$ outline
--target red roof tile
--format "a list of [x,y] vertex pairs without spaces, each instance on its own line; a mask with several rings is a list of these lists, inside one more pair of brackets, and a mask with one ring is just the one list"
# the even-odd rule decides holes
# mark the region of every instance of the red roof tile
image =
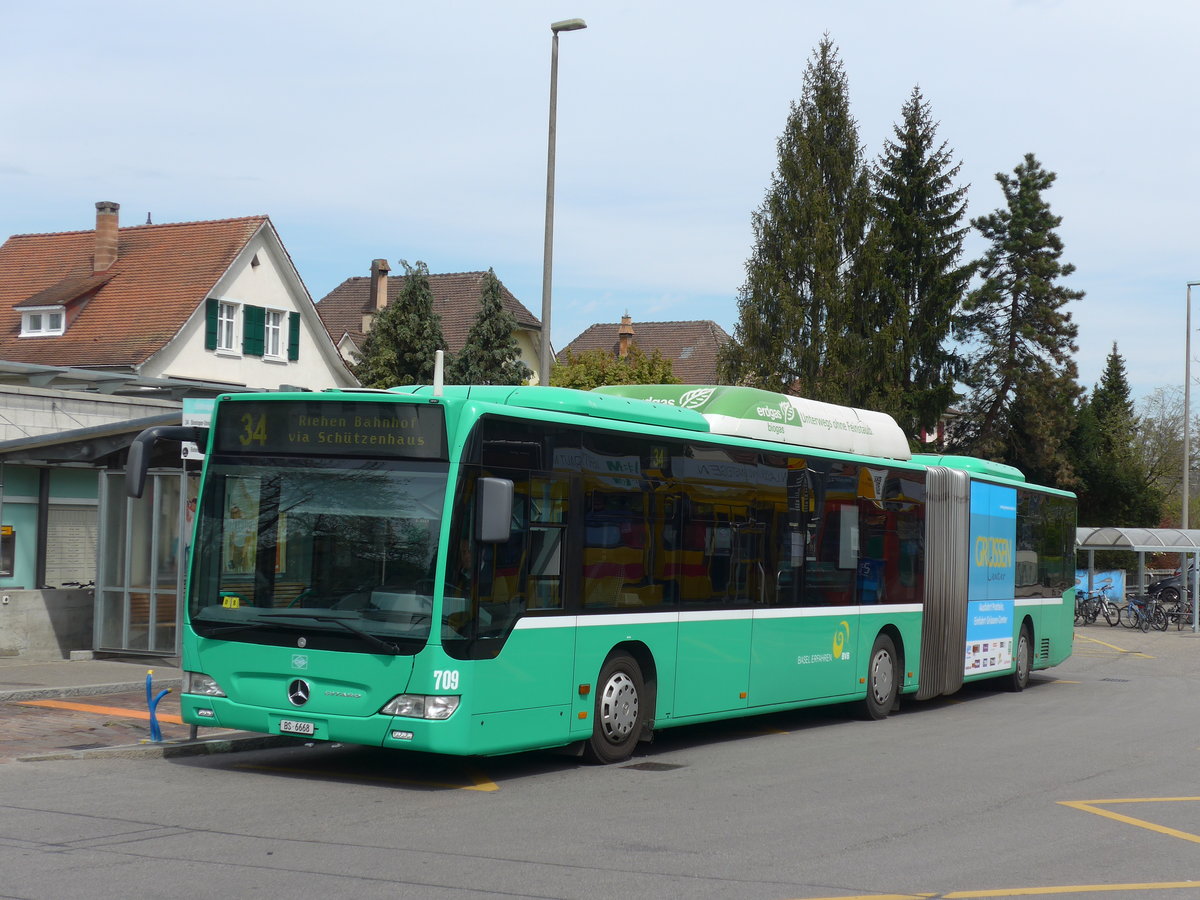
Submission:
[[[632,322],[634,331],[632,341],[647,356],[658,350],[664,358],[671,360],[673,373],[683,384],[717,384],[717,351],[731,338],[721,326],[710,320],[664,322]],[[619,323],[591,325],[556,356],[560,362],[565,360],[567,351],[577,354],[601,349],[616,355],[619,351]]]
[[[0,359],[60,366],[136,367],[165,346],[179,331],[255,233],[268,221],[266,215],[213,221],[139,226],[118,229],[118,255],[115,263],[93,280],[94,231],[11,236],[0,248]],[[62,336],[21,338],[21,303],[40,298],[49,305],[66,303],[96,286],[93,294]]]
[[[442,330],[450,353],[459,353],[465,344],[468,332],[480,310],[484,272],[429,274],[434,312],[440,316]],[[361,345],[363,314],[374,310],[370,295],[371,276],[349,278],[318,302],[316,309],[335,344],[348,332]],[[503,306],[516,320],[518,327],[540,331],[540,321],[501,283]],[[393,302],[403,289],[405,276],[388,276],[387,303]]]

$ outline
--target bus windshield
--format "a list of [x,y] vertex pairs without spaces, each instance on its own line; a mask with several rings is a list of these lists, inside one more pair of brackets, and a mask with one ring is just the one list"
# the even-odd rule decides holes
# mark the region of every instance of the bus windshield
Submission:
[[364,652],[415,652],[429,637],[434,568],[447,474],[447,464],[374,460],[253,459],[249,462],[218,457],[210,462],[197,539],[198,546],[189,599],[190,622],[197,634],[240,641],[293,646],[303,636],[304,646]]

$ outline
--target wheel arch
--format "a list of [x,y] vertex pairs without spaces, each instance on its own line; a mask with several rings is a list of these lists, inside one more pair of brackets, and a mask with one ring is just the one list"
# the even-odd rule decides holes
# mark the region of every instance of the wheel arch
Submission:
[[891,639],[897,655],[898,673],[901,688],[903,688],[906,674],[906,650],[903,637],[899,629],[894,624],[888,623],[880,628],[872,642],[880,635],[886,635]]
[[[1022,630],[1028,630],[1031,654],[1031,669],[1036,666],[1041,656],[1038,651],[1038,647],[1036,638],[1037,632],[1036,625],[1032,616],[1028,611],[1023,615],[1015,637],[1018,642]],[[1017,646],[1014,643],[1014,652]]]
[[654,723],[657,707],[659,680],[657,666],[653,653],[644,642],[628,639],[613,646],[603,660],[601,668],[616,655],[627,655],[633,658],[640,669],[646,694],[645,700],[647,707],[644,731],[638,740],[648,740]]

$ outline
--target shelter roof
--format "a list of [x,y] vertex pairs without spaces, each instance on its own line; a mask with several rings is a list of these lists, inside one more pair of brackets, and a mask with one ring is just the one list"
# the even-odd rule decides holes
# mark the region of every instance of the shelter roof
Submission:
[[1187,552],[1200,551],[1200,529],[1158,529],[1111,527],[1077,528],[1076,545],[1079,550],[1117,550]]

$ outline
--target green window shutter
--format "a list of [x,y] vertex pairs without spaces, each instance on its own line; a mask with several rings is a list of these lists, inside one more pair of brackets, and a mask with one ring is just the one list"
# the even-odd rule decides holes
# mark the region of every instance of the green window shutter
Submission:
[[250,356],[262,356],[264,349],[265,310],[260,307],[245,305],[243,316],[243,354]]
[[209,298],[206,302],[205,341],[205,347],[208,351],[217,349],[218,325],[218,313],[219,301],[215,299]]
[[300,323],[300,313],[293,311],[288,313],[288,343],[287,358],[291,361],[297,361],[299,357]]

